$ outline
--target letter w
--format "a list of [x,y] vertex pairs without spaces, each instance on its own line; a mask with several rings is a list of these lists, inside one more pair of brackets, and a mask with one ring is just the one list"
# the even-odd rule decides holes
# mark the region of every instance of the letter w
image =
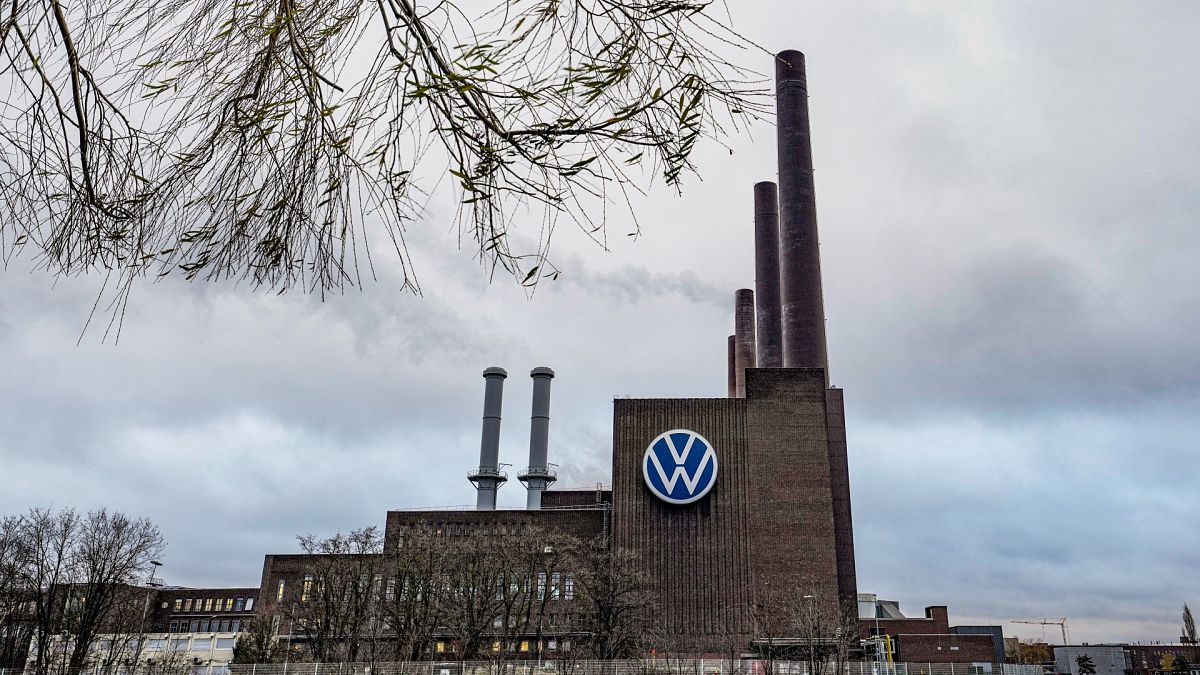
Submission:
[[697,485],[707,466],[713,460],[713,454],[710,447],[705,449],[705,455],[701,460],[699,465],[693,474],[688,475],[685,465],[697,437],[691,436],[682,452],[677,451],[671,438],[668,434],[664,439],[672,457],[677,462],[669,479],[658,457],[658,453],[652,450],[649,454],[652,463],[669,496],[672,492],[681,477],[689,493],[694,493]]

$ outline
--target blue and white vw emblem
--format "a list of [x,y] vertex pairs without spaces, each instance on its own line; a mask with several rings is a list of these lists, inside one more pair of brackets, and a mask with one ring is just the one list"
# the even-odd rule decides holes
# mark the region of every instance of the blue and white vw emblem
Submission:
[[691,430],[676,429],[661,434],[650,443],[643,458],[643,476],[646,484],[657,497],[666,502],[674,504],[686,504],[694,502],[705,496],[715,484],[718,465],[716,454],[712,444],[699,434]]

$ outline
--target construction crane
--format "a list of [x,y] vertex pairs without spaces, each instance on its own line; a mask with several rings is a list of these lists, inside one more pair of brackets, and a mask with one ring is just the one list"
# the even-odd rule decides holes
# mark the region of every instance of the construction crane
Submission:
[[1034,620],[1012,620],[1013,623],[1040,625],[1044,627],[1048,625],[1058,625],[1062,633],[1062,644],[1065,646],[1069,644],[1069,632],[1067,626],[1067,617],[1061,618],[1046,618]]

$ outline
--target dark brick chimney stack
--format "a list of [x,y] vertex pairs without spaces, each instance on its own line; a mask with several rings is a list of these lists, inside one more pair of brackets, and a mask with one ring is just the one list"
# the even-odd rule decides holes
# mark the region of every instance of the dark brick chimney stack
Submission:
[[783,366],[789,368],[824,368],[829,382],[822,288],[804,55],[797,50],[779,52],[776,58],[778,161],[778,180]]

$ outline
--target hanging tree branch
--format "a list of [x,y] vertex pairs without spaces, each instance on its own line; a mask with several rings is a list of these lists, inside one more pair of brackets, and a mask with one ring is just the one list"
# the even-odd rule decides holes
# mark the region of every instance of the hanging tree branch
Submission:
[[57,0],[12,0],[0,15],[0,80],[9,94],[0,104],[0,246],[5,260],[27,251],[51,274],[116,273],[121,290],[143,276],[181,275],[188,279],[244,279],[265,289],[319,291],[359,285],[372,266],[365,232],[381,226],[399,258],[406,288],[418,289],[403,235],[422,213],[420,203],[444,170],[457,190],[460,241],[468,241],[489,273],[501,271],[530,286],[547,274],[551,235],[563,218],[603,245],[606,240],[605,204],[645,188],[655,173],[677,190],[699,139],[720,137],[766,111],[752,77],[719,53],[754,48],[714,17],[708,0],[498,0],[475,18],[452,1],[419,5],[416,0],[116,0],[104,3]]

